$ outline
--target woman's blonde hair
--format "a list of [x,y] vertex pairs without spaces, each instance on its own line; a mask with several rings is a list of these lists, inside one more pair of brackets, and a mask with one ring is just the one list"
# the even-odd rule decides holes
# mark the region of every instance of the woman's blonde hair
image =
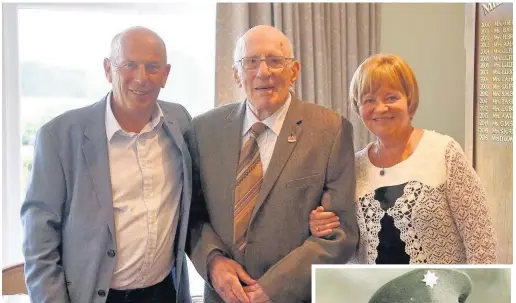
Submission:
[[362,97],[366,94],[375,92],[383,85],[402,92],[407,97],[408,103],[408,111],[410,116],[413,117],[417,109],[419,102],[419,93],[417,81],[413,72],[405,60],[398,56],[393,54],[379,54],[370,57],[363,62],[357,69],[354,74],[350,84],[349,97],[353,109],[359,114],[359,108]]

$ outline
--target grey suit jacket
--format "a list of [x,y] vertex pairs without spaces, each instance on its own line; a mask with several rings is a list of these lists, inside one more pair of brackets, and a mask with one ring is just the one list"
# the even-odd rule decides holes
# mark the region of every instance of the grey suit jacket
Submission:
[[[215,249],[221,250],[242,265],[245,269],[264,289],[273,302],[309,302],[311,298],[311,264],[345,263],[356,249],[358,235],[354,204],[355,179],[354,166],[354,154],[351,123],[335,112],[320,106],[301,102],[294,95],[275,147],[248,229],[246,250],[242,255],[233,244],[234,193],[237,166],[241,144],[241,133],[245,110],[245,102],[236,103],[217,108],[193,120],[197,143],[194,147],[194,166],[199,168],[199,181],[205,196],[194,199],[192,204],[205,206],[205,221],[191,224],[192,261],[201,275],[207,280],[207,256]],[[335,213],[340,217],[341,227],[334,230],[332,234],[324,239],[311,236],[309,229],[309,213],[319,205],[324,191],[331,193],[332,201],[326,209]],[[222,302],[214,290],[209,287],[205,288],[206,302]],[[289,143],[288,136],[296,136],[296,142]]]
[[[44,302],[53,303],[70,302],[74,303],[105,302],[115,265],[116,249],[115,233],[105,120],[106,96],[102,100],[90,106],[67,112],[44,125],[39,131],[36,139],[33,166],[26,197],[21,210],[21,216],[25,235],[23,243],[26,282],[32,302]],[[180,210],[180,219],[174,243],[175,264],[173,270],[175,288],[179,290],[178,302],[190,302],[184,249],[185,245],[191,197],[191,156],[186,142],[190,142],[191,119],[188,113],[181,105],[158,101],[165,117],[164,127],[181,151],[184,177]]]

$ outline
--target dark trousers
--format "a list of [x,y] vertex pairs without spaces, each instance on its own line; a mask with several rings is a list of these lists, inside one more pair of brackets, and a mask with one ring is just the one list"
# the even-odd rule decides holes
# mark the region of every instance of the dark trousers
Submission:
[[163,281],[148,287],[139,289],[121,290],[110,289],[108,295],[106,303],[176,303],[176,293],[170,273]]

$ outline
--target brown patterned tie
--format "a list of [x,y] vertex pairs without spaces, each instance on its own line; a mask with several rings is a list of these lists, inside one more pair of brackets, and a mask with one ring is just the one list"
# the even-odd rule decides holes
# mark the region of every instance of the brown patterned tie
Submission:
[[263,179],[263,171],[257,140],[258,136],[266,130],[266,125],[258,121],[251,127],[249,139],[245,143],[241,151],[240,155],[235,192],[234,227],[234,241],[240,251],[244,250],[246,243],[246,234],[250,218],[257,200]]

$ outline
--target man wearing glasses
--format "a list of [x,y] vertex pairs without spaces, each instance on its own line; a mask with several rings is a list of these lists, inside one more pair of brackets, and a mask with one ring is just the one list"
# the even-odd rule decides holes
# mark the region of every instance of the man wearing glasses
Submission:
[[[236,44],[233,69],[235,83],[246,91],[246,100],[220,107],[194,119],[193,123],[198,145],[193,147],[194,167],[198,168],[205,201],[193,199],[192,208],[203,204],[209,219],[199,224],[191,224],[192,260],[199,272],[210,285],[205,288],[206,302],[310,302],[311,264],[344,263],[349,259],[357,244],[357,232],[354,205],[354,155],[351,124],[332,110],[300,101],[291,90],[299,74],[300,64],[293,56],[292,45],[286,36],[276,28],[268,26],[257,26],[245,33]],[[326,239],[311,237],[308,227],[310,211],[320,205],[322,198],[324,206],[339,214],[341,225]]]

